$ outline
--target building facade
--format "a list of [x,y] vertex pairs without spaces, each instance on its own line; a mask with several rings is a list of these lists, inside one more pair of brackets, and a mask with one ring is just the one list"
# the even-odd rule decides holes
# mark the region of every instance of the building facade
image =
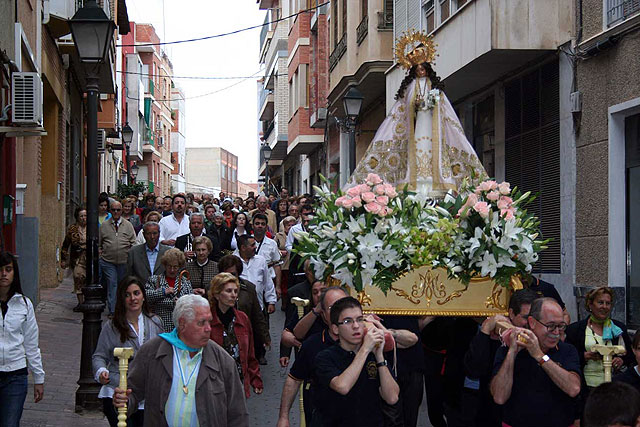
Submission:
[[171,162],[173,167],[171,175],[171,194],[184,193],[186,189],[185,164],[186,160],[186,131],[185,108],[185,97],[183,92],[177,85],[171,89],[171,98],[173,126],[171,132]]
[[218,193],[222,191],[231,197],[238,196],[238,157],[234,154],[220,147],[197,147],[199,148],[186,147],[186,154],[185,172],[186,182],[186,191],[195,194],[213,194],[217,197]]
[[576,80],[574,86],[573,120],[576,131],[576,179],[575,231],[576,253],[576,293],[580,298],[590,287],[608,285],[616,291],[614,318],[626,321],[631,328],[636,329],[640,326],[640,242],[638,238],[640,227],[639,195],[640,179],[640,82],[636,76],[640,68],[640,61],[636,53],[640,48],[640,2],[613,0],[607,1],[585,0],[576,3],[577,24],[576,41]]

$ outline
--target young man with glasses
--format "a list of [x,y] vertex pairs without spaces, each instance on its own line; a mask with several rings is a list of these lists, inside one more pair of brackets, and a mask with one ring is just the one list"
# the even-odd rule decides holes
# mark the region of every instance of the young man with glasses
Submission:
[[392,375],[383,354],[384,332],[374,326],[366,331],[363,323],[364,319],[361,306],[357,300],[352,297],[345,297],[334,303],[330,310],[331,330],[339,339],[338,344],[321,351],[315,359],[315,372],[318,382],[317,407],[323,426],[342,427],[383,427],[384,421],[381,406],[381,399],[391,406],[398,401],[399,387]]
[[564,321],[562,307],[552,298],[540,298],[532,302],[528,319],[528,329],[514,327],[503,337],[509,347],[501,347],[496,355],[490,389],[496,403],[503,406],[502,418],[503,426],[516,427],[532,426],[567,427],[572,426],[576,418],[575,398],[581,391],[580,363],[577,351],[572,345],[562,342],[560,338],[567,325]]

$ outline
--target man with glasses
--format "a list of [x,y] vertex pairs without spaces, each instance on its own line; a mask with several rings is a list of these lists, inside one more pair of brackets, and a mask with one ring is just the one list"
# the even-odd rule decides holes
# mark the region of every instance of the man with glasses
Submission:
[[383,427],[384,421],[381,405],[382,399],[391,406],[398,401],[399,387],[392,375],[383,354],[384,332],[373,325],[367,332],[363,323],[364,319],[360,303],[354,297],[345,297],[334,303],[330,310],[331,330],[339,339],[338,344],[321,351],[315,359],[315,372],[318,382],[317,407],[322,425],[336,427]]
[[497,352],[494,364],[494,375],[490,385],[490,389],[496,403],[503,406],[502,421],[504,425],[511,427],[536,426],[557,427],[570,427],[576,418],[575,398],[581,391],[580,363],[577,351],[574,346],[560,341],[561,333],[568,327],[563,318],[563,310],[553,298],[539,298],[532,302],[528,322],[528,329],[514,327],[503,337],[508,347],[501,347]]

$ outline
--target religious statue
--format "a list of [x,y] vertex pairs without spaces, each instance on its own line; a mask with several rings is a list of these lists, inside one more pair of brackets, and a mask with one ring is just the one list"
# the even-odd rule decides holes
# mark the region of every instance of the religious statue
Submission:
[[487,179],[487,175],[477,155],[465,135],[455,111],[443,91],[443,85],[432,67],[436,54],[435,45],[432,38],[421,32],[410,30],[397,41],[395,53],[399,65],[408,70],[395,97],[396,102],[377,131],[372,142],[350,178],[347,187],[364,180],[370,172],[377,174],[386,182],[402,187],[407,184],[409,189],[433,199],[441,199],[450,190],[457,191],[464,178],[473,177],[477,180]]

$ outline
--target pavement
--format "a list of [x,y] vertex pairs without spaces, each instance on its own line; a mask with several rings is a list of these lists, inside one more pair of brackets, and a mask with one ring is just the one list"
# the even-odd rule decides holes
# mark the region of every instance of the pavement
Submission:
[[[95,427],[108,426],[108,422],[101,412],[85,412],[81,414],[75,413],[75,396],[79,374],[82,328],[82,313],[73,313],[72,309],[77,303],[75,296],[71,293],[72,284],[68,277],[56,288],[41,289],[40,302],[36,309],[36,315],[40,330],[40,346],[46,375],[44,397],[42,401],[37,404],[33,402],[31,375],[29,377],[30,385],[21,423],[22,427],[43,427],[47,426],[60,427]],[[278,417],[281,391],[289,368],[281,368],[278,363],[280,334],[285,319],[278,302],[275,313],[270,316],[270,326],[273,346],[266,356],[268,364],[260,367],[264,385],[263,395],[252,395],[247,402],[251,427],[276,427]],[[297,400],[290,413],[290,426],[299,426],[299,413]],[[424,401],[420,413],[418,427],[430,427]]]

